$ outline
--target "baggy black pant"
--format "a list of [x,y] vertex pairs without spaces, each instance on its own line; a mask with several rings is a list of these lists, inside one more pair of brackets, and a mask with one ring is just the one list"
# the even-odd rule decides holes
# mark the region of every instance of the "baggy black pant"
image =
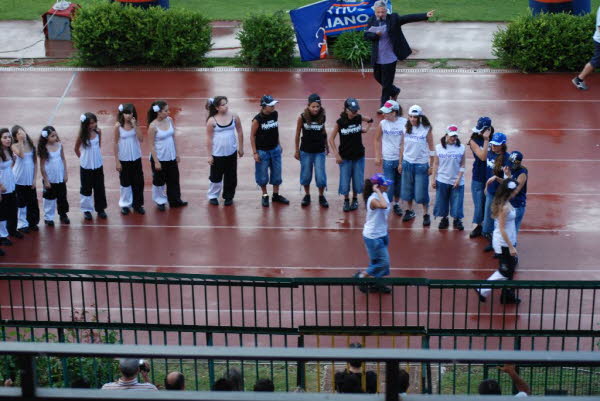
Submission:
[[394,92],[396,88],[394,84],[394,79],[396,70],[396,66],[397,62],[386,64],[374,64],[373,68],[374,78],[382,87],[380,102],[381,107],[390,97]]
[[6,221],[7,223],[6,227],[9,235],[15,234],[17,230],[17,207],[16,194],[13,190],[13,192],[7,194],[5,193],[1,194],[2,198],[0,202],[0,221]]
[[[499,265],[498,272],[508,279],[506,280],[512,280],[516,269],[517,263],[517,258],[511,255],[508,247],[502,247],[502,252],[499,256]],[[501,299],[504,302],[510,302],[516,298],[515,290],[512,288],[502,288]]]
[[181,201],[180,182],[178,164],[176,160],[166,161],[160,161],[161,166],[161,170],[155,170],[155,163],[152,157],[150,157],[151,168],[153,175],[153,185],[158,187],[166,185],[167,198],[170,205],[176,204]]
[[49,200],[57,200],[57,211],[60,217],[69,212],[69,204],[67,198],[67,190],[66,183],[62,182],[60,183],[51,183],[51,188],[44,188],[43,194],[43,198]]
[[237,151],[228,156],[213,156],[213,163],[210,168],[210,173],[209,180],[214,183],[218,183],[223,181],[223,190],[222,197],[225,199],[233,199],[237,185]]
[[144,205],[144,197],[143,193],[144,189],[144,178],[141,158],[133,161],[120,161],[122,169],[119,175],[120,181],[120,185],[123,187],[131,187],[133,199],[132,205],[134,209]]
[[16,185],[15,189],[17,201],[17,208],[22,208],[27,207],[27,212],[26,217],[29,227],[35,226],[39,224],[40,214],[38,202],[36,189],[29,185]]
[[84,196],[91,196],[93,191],[94,201],[94,211],[99,212],[104,211],[107,207],[107,203],[105,191],[103,168],[102,166],[96,169],[88,169],[80,168],[80,177],[81,183],[80,190],[80,194]]

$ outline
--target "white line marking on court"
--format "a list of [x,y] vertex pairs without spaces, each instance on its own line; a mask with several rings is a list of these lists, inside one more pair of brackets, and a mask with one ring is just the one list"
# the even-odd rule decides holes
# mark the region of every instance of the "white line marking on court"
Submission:
[[73,83],[78,73],[77,72],[73,72],[72,76],[56,106],[48,120],[47,125],[52,125],[53,122],[63,102]]

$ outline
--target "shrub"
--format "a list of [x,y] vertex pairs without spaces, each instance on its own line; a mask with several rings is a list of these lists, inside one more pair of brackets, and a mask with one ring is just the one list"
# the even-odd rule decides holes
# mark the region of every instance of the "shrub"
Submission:
[[595,28],[595,17],[591,15],[581,17],[562,13],[557,14],[541,14],[537,16],[530,15],[519,17],[506,28],[495,33],[492,45],[494,54],[503,65],[517,68],[525,72],[566,71],[578,71],[588,61],[593,52],[593,45],[591,37]]
[[357,31],[353,31],[349,32],[346,32],[338,36],[333,46],[333,55],[344,63],[355,67],[359,67],[370,62],[371,52],[371,43],[364,39],[363,32]]
[[74,45],[78,52],[79,62],[85,65],[98,66],[133,64],[142,65],[149,64],[167,66],[180,66],[202,64],[205,60],[206,53],[211,49],[211,30],[208,19],[196,12],[182,9],[164,10],[156,6],[146,10],[137,7],[123,6],[119,3],[101,3],[89,4],[78,11],[72,23]]
[[289,67],[292,63],[295,46],[294,36],[294,32],[287,14],[281,11],[271,14],[260,14],[252,15],[243,20],[240,31],[238,32],[237,37],[241,44],[241,50],[239,54],[241,61],[248,65],[258,67]]

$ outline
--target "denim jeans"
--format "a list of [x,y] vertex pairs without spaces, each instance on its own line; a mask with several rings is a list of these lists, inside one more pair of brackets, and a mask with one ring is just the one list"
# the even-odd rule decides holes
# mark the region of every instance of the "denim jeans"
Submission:
[[339,165],[340,169],[339,194],[345,196],[349,194],[350,188],[350,181],[352,181],[353,194],[359,194],[363,192],[364,182],[364,175],[365,159],[363,158],[356,160],[343,160],[342,164]]
[[383,173],[385,177],[393,181],[393,184],[389,186],[387,192],[389,200],[391,201],[397,198],[400,198],[401,186],[401,181],[402,175],[398,172],[399,160],[383,160]]
[[415,200],[417,204],[429,205],[430,200],[428,191],[429,181],[429,176],[428,174],[429,164],[427,163],[418,164],[409,162],[402,160],[402,171],[401,194],[402,200],[407,201]]
[[494,229],[494,220],[492,216],[491,206],[493,201],[494,195],[490,195],[488,191],[485,198],[484,217],[482,231],[485,234],[489,234],[491,235]]
[[327,185],[327,179],[325,165],[326,157],[324,152],[320,153],[311,153],[300,151],[300,162],[301,166],[300,179],[300,184],[303,186],[307,186],[311,184],[313,168],[314,166],[314,175],[317,188],[325,188]]
[[464,184],[454,189],[453,185],[442,183],[436,180],[436,199],[434,209],[434,217],[447,217],[449,213],[454,219],[463,219],[464,217],[463,207],[464,199]]
[[380,278],[390,274],[390,267],[388,247],[389,241],[389,235],[374,239],[370,239],[363,236],[364,243],[368,253],[370,261],[366,273],[373,277]]
[[473,203],[474,207],[473,222],[474,224],[481,225],[484,219],[485,199],[485,194],[484,189],[486,183],[472,180],[471,185],[471,190]]
[[518,240],[518,236],[521,224],[526,210],[526,206],[522,206],[522,207],[515,208],[516,214],[515,223],[517,236],[517,240]]
[[[273,149],[267,151],[261,150],[256,150],[261,160],[260,162],[255,162],[255,179],[258,186],[264,186],[268,184],[275,185],[280,185],[282,182],[282,159],[281,155],[282,151],[279,145]],[[268,174],[270,169],[270,175]]]

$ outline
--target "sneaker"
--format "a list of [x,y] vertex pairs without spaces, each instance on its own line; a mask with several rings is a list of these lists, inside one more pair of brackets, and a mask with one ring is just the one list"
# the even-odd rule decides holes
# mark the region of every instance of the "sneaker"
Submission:
[[577,89],[582,90],[588,90],[588,87],[583,80],[582,80],[577,77],[576,77],[572,79],[572,82]]
[[350,211],[353,211],[358,209],[358,199],[356,198],[352,198],[352,201],[350,205]]
[[462,221],[459,219],[454,219],[453,224],[453,228],[456,230],[463,231],[464,229],[464,227]]
[[[366,294],[369,293],[370,289],[370,285],[366,284],[359,284],[358,287],[359,291]],[[357,271],[353,276],[354,279],[361,280],[360,274],[362,273],[359,271]]]
[[131,212],[130,211],[128,207],[122,207],[121,210],[121,214],[123,215],[127,215]]
[[407,210],[405,213],[403,218],[402,219],[403,222],[407,222],[415,218],[416,216],[415,212],[411,210]]
[[138,207],[133,207],[134,212],[139,213],[137,214],[143,215],[145,214],[145,210],[143,206],[136,206]]
[[232,206],[233,204],[233,199],[231,198],[229,198],[224,200],[224,206]]
[[502,304],[512,304],[516,305],[520,304],[521,300],[517,297],[515,292],[514,289],[506,288],[504,288],[501,293],[500,302]]
[[493,251],[494,249],[492,244],[491,242],[484,248],[483,252],[487,253]]
[[306,194],[303,198],[301,202],[301,206],[304,207],[309,206],[311,202],[311,198],[310,195]]
[[184,201],[180,199],[172,203],[170,203],[170,207],[173,208],[175,208],[184,207],[188,205],[188,202]]
[[10,237],[11,236],[18,239],[22,239],[24,238],[24,234],[18,231],[13,231],[15,232],[10,233]]
[[345,199],[344,202],[343,207],[343,211],[345,212],[349,212],[350,210],[350,204],[349,199]]
[[157,207],[159,211],[163,212],[167,209],[166,208],[165,204],[157,204]]
[[89,221],[93,219],[92,213],[88,211],[87,211],[85,212],[84,213],[84,219]]
[[275,202],[288,205],[290,203],[288,199],[283,196],[282,196],[277,193],[273,193],[272,200],[272,202]]
[[53,227],[55,224],[53,220],[46,220],[44,221],[45,225],[46,225],[50,227]]
[[10,246],[12,245],[12,241],[6,237],[1,237],[0,240],[0,245],[5,246]]
[[399,204],[394,204],[393,208],[393,212],[398,216],[402,216],[403,215],[403,211],[400,206]]
[[423,226],[430,226],[431,222],[430,216],[429,214],[425,214],[423,217]]
[[219,204],[218,199],[216,198],[213,198],[209,199],[209,204],[211,205],[218,206]]
[[375,284],[374,288],[376,291],[377,292],[385,294],[390,294],[392,291],[391,287],[381,284]]
[[105,211],[103,210],[97,213],[99,218],[103,219],[107,219],[108,216],[107,215]]
[[[64,215],[60,215],[59,219],[62,224],[70,224],[70,220],[66,214],[62,214]],[[52,225],[54,225],[54,223],[52,220]]]
[[24,227],[19,229],[18,230],[18,231],[24,234],[28,234],[30,231],[29,227]]
[[474,238],[478,237],[482,235],[482,226],[480,225],[478,225],[470,232],[469,236],[470,238]]
[[262,197],[261,203],[263,207],[269,207],[269,198],[268,194],[263,194]]
[[440,222],[438,226],[438,229],[442,230],[443,229],[447,229],[449,226],[449,221],[447,217],[443,217]]
[[320,197],[319,195],[319,202],[320,206],[324,208],[328,208],[329,206],[329,204],[325,197],[326,196],[321,195]]
[[37,224],[35,225],[33,225],[29,227],[29,229],[31,232],[35,232],[39,231],[39,228]]
[[478,289],[474,289],[478,296],[479,302],[485,303],[487,299],[486,297],[482,295]]

